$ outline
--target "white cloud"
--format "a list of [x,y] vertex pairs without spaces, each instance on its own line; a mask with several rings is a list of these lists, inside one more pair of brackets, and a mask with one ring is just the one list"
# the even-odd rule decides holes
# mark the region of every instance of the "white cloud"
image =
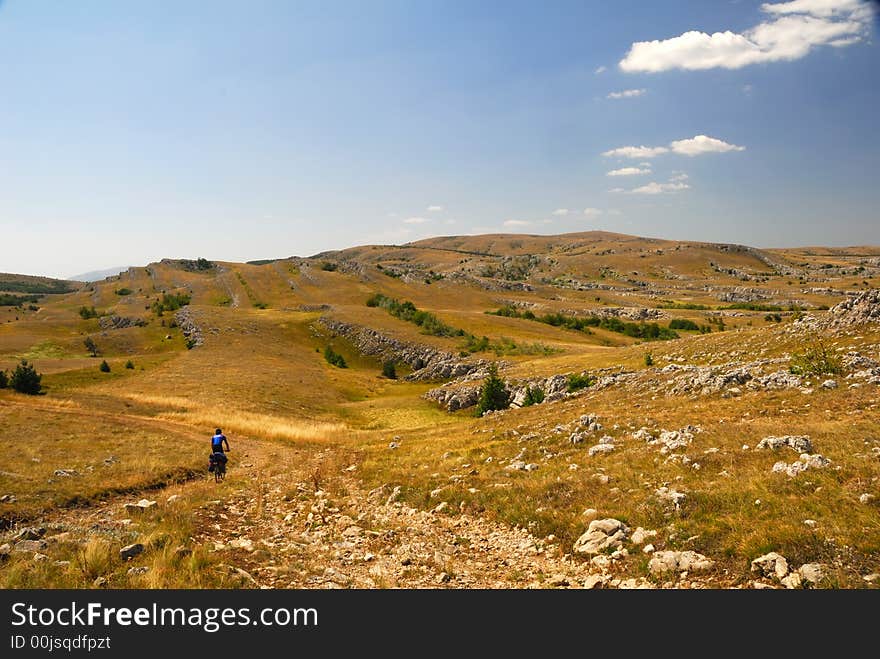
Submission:
[[609,99],[614,99],[631,98],[640,96],[646,93],[647,89],[630,89],[617,92],[611,92],[605,97]]
[[865,4],[862,0],[793,0],[788,2],[776,3],[765,3],[761,6],[761,10],[768,13],[782,14],[799,13],[806,13],[816,16],[828,17],[837,14],[856,12]]
[[673,182],[663,183],[651,182],[647,184],[631,190],[631,194],[647,194],[651,195],[675,192],[691,188],[688,184],[680,182]]
[[[744,151],[745,147],[728,143],[722,140],[704,135],[697,135],[691,138],[673,141],[666,147],[626,146],[603,152],[602,155],[608,157],[616,157],[637,159],[642,158],[652,158],[670,152],[681,155],[694,156],[709,153],[722,153],[732,151]],[[628,167],[612,171],[617,172],[627,171],[627,174],[615,174],[611,172],[607,175],[634,175],[638,173],[651,173],[630,171],[637,168]],[[651,163],[639,163],[643,166]]]
[[595,217],[600,215],[604,212],[601,209],[589,207],[583,210],[583,215],[590,217]]
[[410,217],[403,220],[404,223],[409,224],[423,224],[431,221],[427,218],[419,217]]
[[444,206],[440,205],[431,205],[426,208],[427,213],[428,212],[441,212],[444,210]]
[[602,155],[608,157],[621,157],[634,159],[653,158],[667,152],[668,148],[662,147],[630,146],[625,146],[603,152]]
[[597,75],[601,74],[607,71],[607,67],[603,65],[601,65],[595,69],[594,73]]
[[674,69],[697,70],[716,68],[738,69],[752,64],[800,59],[808,54],[813,48],[824,45],[844,47],[862,40],[870,28],[874,12],[867,2],[859,0],[793,0],[789,2],[762,4],[761,10],[770,15],[767,20],[742,33],[727,31],[710,34],[693,30],[669,39],[633,43],[629,51],[617,66],[625,72],[660,72]]
[[502,223],[506,227],[513,227],[528,226],[532,224],[531,222],[522,220],[507,220]]
[[553,217],[554,216],[566,216],[570,213],[569,209],[565,208],[558,208],[552,212]]
[[620,187],[616,187],[609,190],[610,193],[622,193],[627,191],[624,188]]
[[674,141],[669,144],[672,151],[680,155],[693,156],[709,153],[722,153],[732,151],[744,151],[745,147],[730,144],[722,140],[702,135],[698,135],[692,138]]
[[652,170],[648,168],[632,167],[626,167],[617,169],[607,172],[606,176],[618,177],[619,176],[633,176],[637,175],[650,174]]
[[672,176],[670,177],[670,181],[686,181],[689,177],[687,173],[681,172],[674,172]]

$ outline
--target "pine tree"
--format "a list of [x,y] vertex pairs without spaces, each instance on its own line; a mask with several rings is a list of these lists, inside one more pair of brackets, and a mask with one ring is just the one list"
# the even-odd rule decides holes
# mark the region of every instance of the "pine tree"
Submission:
[[498,376],[497,364],[492,363],[489,367],[487,376],[483,383],[477,409],[477,415],[481,416],[486,412],[490,410],[496,410],[507,409],[509,402],[509,395],[505,387],[505,381]]
[[101,364],[100,364],[99,368],[101,372],[109,373],[111,370],[110,366],[107,362],[106,360],[102,360]]
[[41,381],[42,375],[37,373],[33,365],[23,359],[13,372],[10,381],[10,386],[17,392],[30,395],[38,395],[41,391]]

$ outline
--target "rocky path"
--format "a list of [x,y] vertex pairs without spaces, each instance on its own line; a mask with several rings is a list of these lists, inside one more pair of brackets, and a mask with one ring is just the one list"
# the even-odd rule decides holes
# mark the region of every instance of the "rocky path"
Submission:
[[[412,588],[471,588],[582,587],[591,577],[588,563],[563,556],[558,545],[535,538],[525,531],[450,510],[423,511],[399,502],[400,488],[387,486],[366,492],[357,481],[355,464],[342,469],[342,473],[317,486],[312,474],[283,472],[265,479],[262,469],[252,465],[230,470],[230,477],[249,478],[255,486],[226,500],[213,502],[196,513],[201,531],[195,540],[228,554],[228,562],[248,572],[259,587],[290,588],[389,587]],[[634,587],[648,585],[643,583],[618,583],[612,586]]]

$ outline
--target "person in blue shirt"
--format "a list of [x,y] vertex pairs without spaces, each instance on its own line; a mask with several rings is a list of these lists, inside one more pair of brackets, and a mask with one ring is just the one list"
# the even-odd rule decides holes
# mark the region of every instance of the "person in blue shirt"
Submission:
[[209,460],[209,471],[216,472],[215,475],[219,474],[221,479],[226,472],[226,464],[228,459],[224,451],[224,444],[226,452],[230,450],[227,438],[223,434],[221,429],[217,428],[214,435],[211,440],[212,450]]
[[212,447],[212,453],[224,453],[223,445],[225,444],[225,450],[228,451],[230,450],[227,438],[222,432],[223,429],[217,428],[211,441]]

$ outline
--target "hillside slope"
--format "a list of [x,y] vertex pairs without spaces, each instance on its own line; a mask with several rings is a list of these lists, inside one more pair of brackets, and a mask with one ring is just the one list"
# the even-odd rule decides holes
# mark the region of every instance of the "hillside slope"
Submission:
[[[0,440],[15,448],[0,473],[1,583],[7,587],[174,586],[377,587],[872,587],[880,582],[880,412],[879,248],[769,250],[591,232],[558,236],[498,235],[435,238],[401,246],[364,246],[299,258],[250,263],[168,259],[29,302],[0,308],[0,370],[11,371],[25,358],[42,373],[45,395],[32,397],[0,389]],[[233,446],[227,481],[204,480],[205,447],[214,427],[223,427]],[[475,416],[481,386],[491,363],[497,364],[510,400],[501,410]],[[121,506],[144,496],[164,502],[144,514]],[[146,548],[134,561],[119,560],[118,549],[137,541]],[[217,522],[208,512],[223,501],[233,521]]]

